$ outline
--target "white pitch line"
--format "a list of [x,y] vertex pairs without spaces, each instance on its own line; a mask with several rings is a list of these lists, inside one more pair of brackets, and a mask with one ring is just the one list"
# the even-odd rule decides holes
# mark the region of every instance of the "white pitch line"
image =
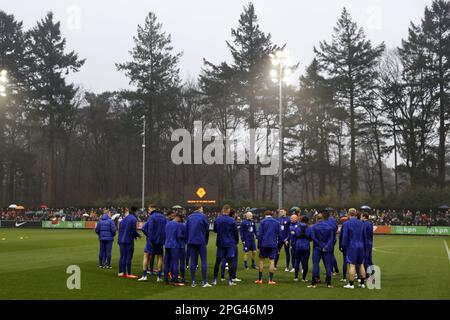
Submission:
[[449,261],[450,263],[450,251],[446,240],[443,240],[447,253]]

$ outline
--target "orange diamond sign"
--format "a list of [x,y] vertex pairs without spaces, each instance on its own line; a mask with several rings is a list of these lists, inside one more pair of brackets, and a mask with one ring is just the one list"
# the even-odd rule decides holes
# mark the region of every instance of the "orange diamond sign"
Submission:
[[204,188],[202,187],[200,187],[196,192],[196,193],[199,198],[203,198],[206,194],[206,192]]

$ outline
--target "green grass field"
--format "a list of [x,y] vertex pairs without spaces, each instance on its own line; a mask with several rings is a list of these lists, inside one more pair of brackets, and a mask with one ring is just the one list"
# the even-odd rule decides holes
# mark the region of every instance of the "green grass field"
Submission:
[[[97,266],[98,262],[98,241],[94,232],[86,230],[50,230],[0,229],[0,299],[224,299],[228,300],[235,299],[450,299],[450,262],[445,248],[444,241],[450,246],[450,237],[390,236],[376,236],[374,242],[375,247],[373,260],[381,269],[381,290],[357,289],[353,290],[343,289],[338,276],[333,278],[334,289],[327,289],[323,284],[314,289],[308,289],[303,282],[293,283],[293,274],[284,272],[284,252],[281,257],[278,270],[274,276],[278,284],[270,287],[266,284],[259,286],[253,283],[257,276],[256,270],[243,271],[242,255],[240,256],[238,275],[244,281],[235,287],[229,287],[225,282],[221,282],[214,288],[164,286],[151,277],[149,282],[139,283],[135,280],[125,279],[117,277],[118,255],[118,245],[114,244],[112,270],[99,270]],[[78,265],[81,269],[81,290],[67,290],[66,283],[68,276],[65,269],[70,265]],[[143,248],[145,239],[137,240],[133,266],[134,274],[140,274]],[[208,280],[211,280],[215,255],[214,238],[212,236],[207,254],[209,258]],[[336,255],[341,266],[342,256],[336,249]],[[202,278],[198,269],[198,279]]]

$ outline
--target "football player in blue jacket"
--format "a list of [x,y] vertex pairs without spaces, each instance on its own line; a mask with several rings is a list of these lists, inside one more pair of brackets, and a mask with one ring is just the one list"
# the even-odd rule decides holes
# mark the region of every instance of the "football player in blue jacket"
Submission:
[[311,238],[313,242],[313,252],[312,256],[313,268],[313,276],[311,285],[307,286],[310,288],[316,288],[320,274],[320,269],[319,264],[321,259],[323,261],[326,271],[326,283],[328,288],[332,288],[331,281],[331,264],[329,251],[333,245],[333,230],[325,220],[322,214],[317,214],[317,222],[311,228]]
[[356,273],[356,266],[359,266],[359,274],[361,281],[359,285],[360,289],[365,287],[364,282],[366,275],[364,267],[365,257],[365,249],[367,244],[366,241],[364,224],[356,216],[356,209],[350,208],[348,214],[349,220],[342,225],[342,245],[346,251],[346,260],[348,263],[349,283],[343,288],[354,289],[354,280]]
[[289,230],[288,245],[290,246],[291,254],[291,258],[292,268],[289,272],[295,272],[296,256],[295,257],[296,245],[296,237],[291,232],[296,230],[298,226],[298,219],[299,219],[298,215],[294,214],[293,213],[290,217],[290,225]]
[[276,271],[281,250],[284,247],[286,262],[285,272],[289,272],[290,271],[289,267],[290,263],[290,253],[289,242],[286,240],[289,240],[289,236],[290,218],[286,216],[288,211],[284,208],[279,208],[279,214],[278,221],[280,225],[280,236],[279,241],[277,247],[278,251],[277,252],[277,256],[275,260],[275,269]]
[[131,207],[131,212],[126,211],[124,219],[120,223],[119,227],[118,242],[120,248],[119,271],[119,276],[121,277],[132,278],[134,279],[138,277],[132,274],[131,267],[134,250],[134,242],[136,238],[141,238],[141,235],[137,231],[137,219],[135,215],[137,210],[137,207]]
[[338,266],[337,261],[334,254],[334,250],[337,239],[337,233],[338,227],[337,223],[335,219],[332,215],[331,211],[326,210],[321,214],[323,214],[325,221],[329,224],[333,231],[333,244],[332,248],[330,248],[329,252],[330,258],[330,262],[332,271],[332,275],[335,275],[339,273],[339,269]]
[[273,279],[274,272],[275,266],[275,260],[277,256],[278,250],[278,244],[281,238],[280,233],[280,224],[277,220],[272,217],[273,213],[269,210],[266,210],[264,213],[265,218],[261,222],[258,231],[258,241],[257,246],[259,250],[259,275],[258,280],[255,281],[256,284],[263,284],[263,276],[264,262],[267,257],[270,261],[269,272],[269,285],[274,285],[277,283]]
[[222,214],[214,222],[214,232],[217,233],[216,243],[217,249],[216,260],[214,268],[214,275],[212,285],[217,285],[217,279],[220,263],[224,260],[229,263],[229,286],[237,285],[233,280],[235,263],[234,265],[234,259],[237,252],[235,252],[235,248],[239,240],[238,230],[236,221],[230,215],[231,207],[228,205],[223,205]]
[[300,268],[300,262],[302,266],[302,282],[307,282],[306,278],[308,271],[308,265],[310,254],[311,230],[308,225],[309,219],[307,216],[303,216],[298,224],[297,228],[290,232],[295,236],[295,263],[294,267],[295,271],[294,281],[298,281],[298,276]]
[[244,256],[244,268],[248,271],[248,253],[251,252],[251,261],[252,259],[251,268],[256,269],[255,261],[256,259],[256,243],[255,239],[256,231],[256,225],[253,219],[253,215],[250,211],[245,214],[245,218],[240,226],[240,230],[241,240],[243,244]]
[[190,269],[192,281],[192,287],[196,287],[196,268],[199,255],[201,259],[201,266],[202,272],[203,288],[212,287],[207,281],[207,246],[209,239],[209,221],[203,213],[203,207],[201,206],[196,208],[196,210],[188,216],[186,224],[186,236],[188,249],[190,256]]
[[165,241],[165,249],[166,251],[164,259],[164,280],[165,284],[169,284],[169,271],[172,278],[171,283],[176,286],[184,286],[184,282],[178,280],[179,269],[179,265],[180,259],[179,260],[180,249],[184,249],[184,230],[183,225],[181,221],[182,217],[179,213],[173,214],[173,220],[167,223],[165,227],[166,236]]
[[143,265],[143,272],[142,276],[139,281],[147,281],[147,267],[150,256],[154,256],[157,260],[158,274],[157,282],[162,282],[162,272],[163,256],[164,252],[163,248],[165,241],[165,228],[167,220],[163,213],[158,209],[156,205],[150,205],[151,210],[150,214],[151,214],[147,221],[142,228],[142,232],[146,235],[147,239],[146,245],[144,250]]
[[98,234],[100,243],[99,266],[101,269],[104,268],[111,269],[111,256],[112,246],[116,232],[116,226],[114,222],[111,218],[111,212],[109,211],[104,214],[98,222],[94,231]]
[[372,221],[370,221],[368,213],[364,213],[362,216],[362,220],[364,225],[365,235],[366,246],[365,251],[365,263],[364,263],[366,272],[367,274],[368,267],[372,265],[373,265],[372,257],[373,243],[373,225]]

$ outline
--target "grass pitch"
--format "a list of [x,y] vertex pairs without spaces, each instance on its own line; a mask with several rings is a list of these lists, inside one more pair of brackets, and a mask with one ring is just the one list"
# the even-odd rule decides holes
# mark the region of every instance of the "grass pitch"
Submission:
[[[256,270],[243,271],[242,244],[240,250],[238,277],[244,281],[233,287],[229,287],[226,282],[221,282],[214,288],[165,286],[157,282],[155,277],[144,283],[117,277],[118,267],[118,245],[114,242],[113,253],[112,270],[101,270],[97,267],[99,246],[94,230],[52,230],[0,229],[0,299],[221,299],[225,300],[244,299],[381,299],[450,299],[450,261],[444,242],[450,247],[450,237],[406,236],[375,236],[374,243],[373,262],[381,268],[381,290],[358,289],[350,290],[344,289],[339,281],[340,276],[333,277],[334,289],[328,289],[322,284],[315,289],[308,289],[303,282],[293,283],[293,274],[284,271],[285,266],[284,251],[281,256],[274,280],[278,282],[275,286],[253,284],[258,275]],[[81,290],[68,290],[66,284],[68,276],[65,269],[70,265],[78,265],[81,269]],[[133,268],[133,273],[140,276],[143,249],[145,242],[144,238],[136,241]],[[215,256],[215,237],[212,233],[208,250],[208,281],[211,281]],[[335,253],[340,267],[342,264],[342,254],[336,249]],[[201,279],[201,272],[197,270],[197,279]],[[263,277],[267,280],[267,268]],[[188,269],[187,276],[188,284],[190,279]],[[307,278],[311,278],[311,267]]]

